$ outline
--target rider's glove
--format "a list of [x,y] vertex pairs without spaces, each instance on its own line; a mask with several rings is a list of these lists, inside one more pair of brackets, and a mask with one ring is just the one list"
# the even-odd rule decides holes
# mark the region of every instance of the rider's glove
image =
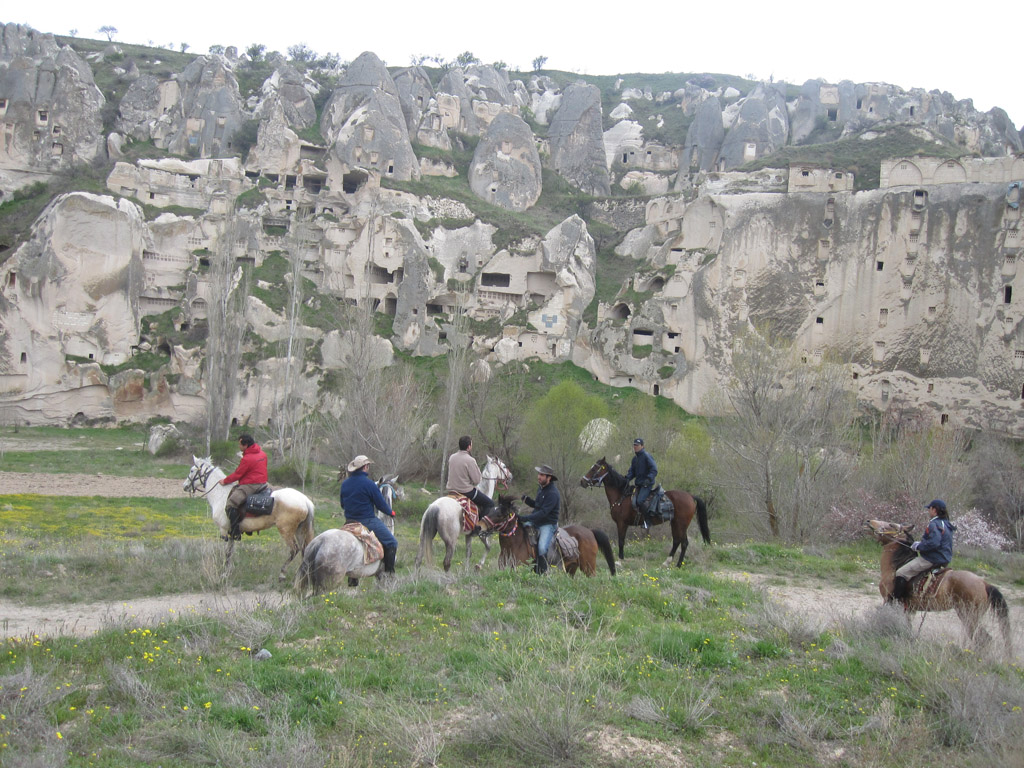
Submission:
[[911,549],[915,551],[918,551],[919,546],[920,542],[915,542],[911,545]]
[[525,494],[521,496],[521,500],[528,505],[531,506],[533,505],[533,499],[527,495]]

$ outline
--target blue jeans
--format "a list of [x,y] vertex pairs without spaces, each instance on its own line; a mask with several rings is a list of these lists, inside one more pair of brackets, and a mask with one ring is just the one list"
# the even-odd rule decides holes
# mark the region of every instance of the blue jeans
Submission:
[[646,501],[652,490],[651,486],[641,486],[637,488],[636,499],[636,504],[639,510],[643,504]]
[[546,524],[537,527],[538,533],[538,540],[537,549],[538,557],[542,555],[546,557],[554,538],[557,526],[554,524]]

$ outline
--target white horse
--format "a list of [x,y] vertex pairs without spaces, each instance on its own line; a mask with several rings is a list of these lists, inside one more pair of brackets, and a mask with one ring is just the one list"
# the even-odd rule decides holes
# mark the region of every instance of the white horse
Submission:
[[[449,571],[454,552],[455,544],[463,528],[463,513],[461,505],[454,499],[445,496],[436,500],[427,508],[422,517],[419,549],[414,567],[418,568],[428,553],[433,557],[433,540],[436,535],[440,536],[445,545],[444,571]],[[488,456],[477,490],[483,493],[497,502],[493,495],[498,482],[506,489],[513,478],[506,465],[498,458]],[[472,539],[475,535],[480,538],[486,548],[480,563],[476,566],[479,570],[484,564],[490,549],[490,544],[486,535],[490,529],[489,521],[481,517],[481,525],[476,529],[466,534],[466,563],[470,563]]]
[[329,591],[339,584],[343,578],[348,578],[348,586],[357,587],[359,578],[382,575],[383,559],[365,565],[365,546],[356,536],[342,529],[329,529],[316,536],[306,548],[295,579],[294,586],[300,597]]
[[[404,489],[397,484],[398,475],[393,475],[389,476],[385,475],[381,479],[377,481],[377,485],[386,501],[394,512],[394,503],[396,499],[403,499],[405,495]],[[376,513],[377,518],[383,521],[391,533],[394,534],[394,516],[389,516],[378,510]]]
[[[272,513],[265,515],[244,517],[239,526],[241,532],[254,532],[276,526],[289,550],[289,555],[280,571],[279,580],[285,580],[285,570],[294,557],[304,550],[314,535],[314,503],[300,491],[290,488],[283,488],[271,492],[274,502]],[[221,530],[222,538],[228,540],[225,567],[230,568],[235,541],[229,537],[230,524],[226,511],[226,503],[233,486],[225,486],[220,483],[226,476],[224,472],[213,464],[210,458],[193,457],[193,463],[182,489],[192,494],[199,492],[208,502],[212,518]]]

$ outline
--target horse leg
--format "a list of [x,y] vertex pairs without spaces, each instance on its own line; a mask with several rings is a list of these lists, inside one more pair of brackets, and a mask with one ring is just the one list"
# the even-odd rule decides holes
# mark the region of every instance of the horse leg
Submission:
[[[484,553],[479,563],[475,566],[476,570],[481,570],[485,563],[490,550],[490,543],[487,536],[479,535],[479,537],[484,546]],[[467,536],[467,564],[469,561],[469,539]]]
[[624,560],[624,543],[628,526],[628,522],[625,520],[615,520],[617,529],[618,539],[618,555],[620,560]]
[[227,544],[225,562],[224,578],[227,579],[231,570],[231,563],[235,542],[235,540],[229,537]]
[[447,532],[443,531],[441,533],[441,537],[445,545],[445,557],[443,563],[444,572],[449,572],[455,548],[455,542],[457,534],[449,536]]
[[297,543],[294,531],[289,536],[284,537],[289,549],[289,555],[284,564],[283,564],[279,573],[279,582],[283,582],[286,577],[286,570],[288,566],[298,553],[300,548]]
[[684,531],[680,546],[680,550],[678,560],[675,567],[681,567],[686,552],[688,548],[688,537]]

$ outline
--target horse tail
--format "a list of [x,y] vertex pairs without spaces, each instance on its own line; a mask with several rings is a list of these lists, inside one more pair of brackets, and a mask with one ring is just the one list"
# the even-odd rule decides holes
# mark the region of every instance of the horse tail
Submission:
[[436,500],[426,509],[421,520],[419,549],[416,561],[417,568],[426,557],[432,541],[438,531],[439,514],[440,510],[438,502]]
[[600,529],[591,529],[597,543],[607,562],[611,575],[615,576],[616,572],[613,550],[608,536]]
[[699,527],[704,543],[709,544],[711,543],[708,519],[707,505],[701,497],[693,496],[697,509],[697,515]]
[[317,555],[322,542],[317,542],[310,547],[304,553],[295,577],[294,587],[300,597],[304,597],[311,592],[315,592],[317,587],[316,568]]
[[305,502],[307,513],[306,517],[296,531],[296,542],[300,553],[304,553],[306,547],[315,536],[314,516],[315,510],[314,502],[307,498]]
[[998,588],[992,585],[986,584],[986,590],[990,607],[1001,623],[1008,621],[1009,616],[1008,607],[1004,597]]

